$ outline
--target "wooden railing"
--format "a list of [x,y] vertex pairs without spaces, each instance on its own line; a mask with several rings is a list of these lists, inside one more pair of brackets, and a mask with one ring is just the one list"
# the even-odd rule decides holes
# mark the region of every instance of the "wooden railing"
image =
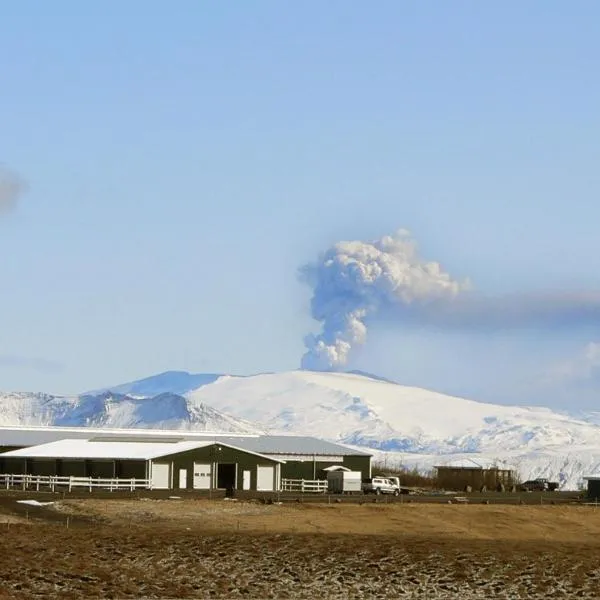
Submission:
[[318,493],[326,493],[328,489],[328,482],[325,480],[315,480],[293,479],[281,479],[281,490],[285,492]]
[[64,476],[44,476],[21,474],[0,474],[0,486],[6,489],[17,487],[23,489],[34,489],[38,491],[42,488],[49,488],[54,491],[58,488],[66,488],[69,492],[74,488],[88,488],[90,492],[94,489],[105,489],[111,491],[125,490],[132,491],[139,489],[152,489],[152,480],[135,478],[101,478]]

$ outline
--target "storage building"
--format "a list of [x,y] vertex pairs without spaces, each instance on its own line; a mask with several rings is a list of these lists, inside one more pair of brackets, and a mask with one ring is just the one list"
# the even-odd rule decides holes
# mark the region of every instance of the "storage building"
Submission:
[[[168,475],[173,488],[201,489],[198,478],[210,479],[213,488],[264,490],[278,489],[282,479],[326,480],[329,467],[340,467],[360,472],[363,478],[371,476],[371,454],[308,436],[276,435],[239,435],[184,431],[51,427],[0,427],[0,473],[95,477],[145,478],[158,481],[156,473],[167,468],[153,465],[172,464]],[[212,465],[210,475],[191,475],[199,472],[193,465]],[[266,482],[272,469],[274,487],[268,487]]]
[[463,491],[468,488],[478,491],[484,489],[492,491],[499,489],[509,489],[515,484],[513,470],[499,467],[493,464],[485,465],[470,458],[452,462],[442,466],[436,466],[436,483],[438,488],[449,490],[459,490]]
[[279,490],[282,461],[220,442],[201,441],[151,440],[126,440],[97,438],[88,440],[67,439],[0,454],[0,472],[8,474],[20,474],[49,476],[136,479],[145,479],[151,482],[152,489],[171,489],[204,490],[217,488],[265,491]]

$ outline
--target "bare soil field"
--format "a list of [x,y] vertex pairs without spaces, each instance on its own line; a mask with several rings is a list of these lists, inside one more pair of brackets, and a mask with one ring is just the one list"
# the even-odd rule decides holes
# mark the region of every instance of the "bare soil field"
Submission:
[[496,598],[600,598],[600,510],[588,505],[532,506],[413,504],[264,504],[238,501],[179,499],[63,499],[48,507],[18,506],[14,498],[3,498],[0,504],[0,598]]

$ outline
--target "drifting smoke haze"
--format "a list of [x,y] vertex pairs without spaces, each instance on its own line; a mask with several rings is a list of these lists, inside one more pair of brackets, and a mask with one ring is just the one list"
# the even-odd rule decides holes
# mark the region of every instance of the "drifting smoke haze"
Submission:
[[414,323],[444,329],[455,329],[486,332],[515,329],[536,328],[551,330],[600,324],[600,292],[547,292],[489,297],[472,292],[468,281],[460,282],[448,274],[438,262],[426,262],[418,253],[416,244],[407,230],[401,230],[394,235],[370,242],[356,241],[339,242],[320,256],[318,260],[301,268],[300,278],[312,288],[311,316],[321,323],[321,333],[304,338],[307,350],[302,360],[301,368],[313,370],[330,370],[344,367],[353,348],[366,342],[368,324],[384,316],[406,326]]
[[0,214],[3,214],[9,211],[15,207],[21,195],[25,190],[25,183],[19,176],[7,168],[0,165]]

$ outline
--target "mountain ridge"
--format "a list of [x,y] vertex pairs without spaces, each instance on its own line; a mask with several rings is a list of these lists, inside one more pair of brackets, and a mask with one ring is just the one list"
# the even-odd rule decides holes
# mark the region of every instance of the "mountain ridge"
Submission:
[[577,418],[547,408],[490,404],[403,385],[370,374],[297,370],[244,376],[170,371],[71,398],[39,394],[0,394],[0,425],[60,424],[207,430],[233,432],[265,432],[310,435],[372,451],[376,456],[423,469],[461,457],[510,462],[526,477],[542,474],[560,480],[565,486],[578,487],[583,476],[600,470],[600,427],[596,419],[589,422],[581,414]]
[[264,429],[257,425],[225,414],[200,402],[191,405],[185,397],[165,391],[150,398],[142,398],[106,391],[95,394],[86,393],[79,396],[57,396],[41,393],[0,393],[0,426],[81,426],[115,428],[127,428],[188,429],[204,431],[221,431],[229,433],[264,433]]

